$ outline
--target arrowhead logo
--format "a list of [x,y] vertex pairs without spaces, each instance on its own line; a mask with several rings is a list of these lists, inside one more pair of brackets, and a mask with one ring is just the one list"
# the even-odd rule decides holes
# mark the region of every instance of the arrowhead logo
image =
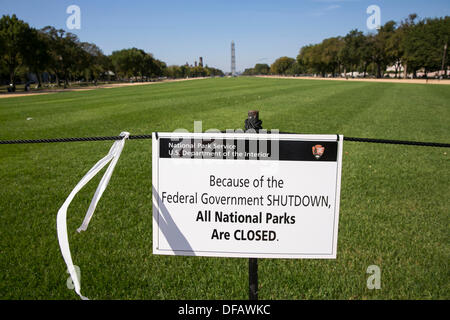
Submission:
[[320,159],[323,154],[324,154],[325,149],[326,148],[321,145],[316,145],[312,147],[312,152],[314,156],[316,159]]

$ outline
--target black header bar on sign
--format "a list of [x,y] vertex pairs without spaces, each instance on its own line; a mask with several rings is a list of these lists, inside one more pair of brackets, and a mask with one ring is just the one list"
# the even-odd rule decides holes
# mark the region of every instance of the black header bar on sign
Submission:
[[164,138],[160,138],[160,158],[191,159],[250,160],[295,161],[337,161],[337,155],[338,145],[337,141],[304,141],[288,140],[246,139],[210,139],[206,140],[202,139],[182,138],[178,139]]

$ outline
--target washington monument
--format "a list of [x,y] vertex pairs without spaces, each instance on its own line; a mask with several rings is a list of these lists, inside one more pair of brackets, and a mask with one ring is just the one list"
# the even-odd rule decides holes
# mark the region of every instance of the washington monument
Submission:
[[235,76],[236,72],[236,68],[235,53],[235,44],[233,40],[231,43],[231,72],[232,76]]

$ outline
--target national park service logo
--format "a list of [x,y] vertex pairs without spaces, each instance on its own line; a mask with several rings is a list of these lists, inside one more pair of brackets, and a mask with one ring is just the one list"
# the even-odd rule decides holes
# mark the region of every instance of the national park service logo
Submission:
[[326,148],[321,145],[316,145],[312,147],[312,152],[314,156],[316,159],[320,159],[323,154],[324,154],[325,149]]

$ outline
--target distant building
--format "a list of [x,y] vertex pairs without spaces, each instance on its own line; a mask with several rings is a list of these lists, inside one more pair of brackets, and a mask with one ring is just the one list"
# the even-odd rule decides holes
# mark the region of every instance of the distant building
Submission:
[[202,67],[203,67],[203,57],[199,57],[199,66]]
[[397,63],[391,66],[388,66],[386,69],[387,72],[402,72],[404,71],[404,67],[399,63]]

